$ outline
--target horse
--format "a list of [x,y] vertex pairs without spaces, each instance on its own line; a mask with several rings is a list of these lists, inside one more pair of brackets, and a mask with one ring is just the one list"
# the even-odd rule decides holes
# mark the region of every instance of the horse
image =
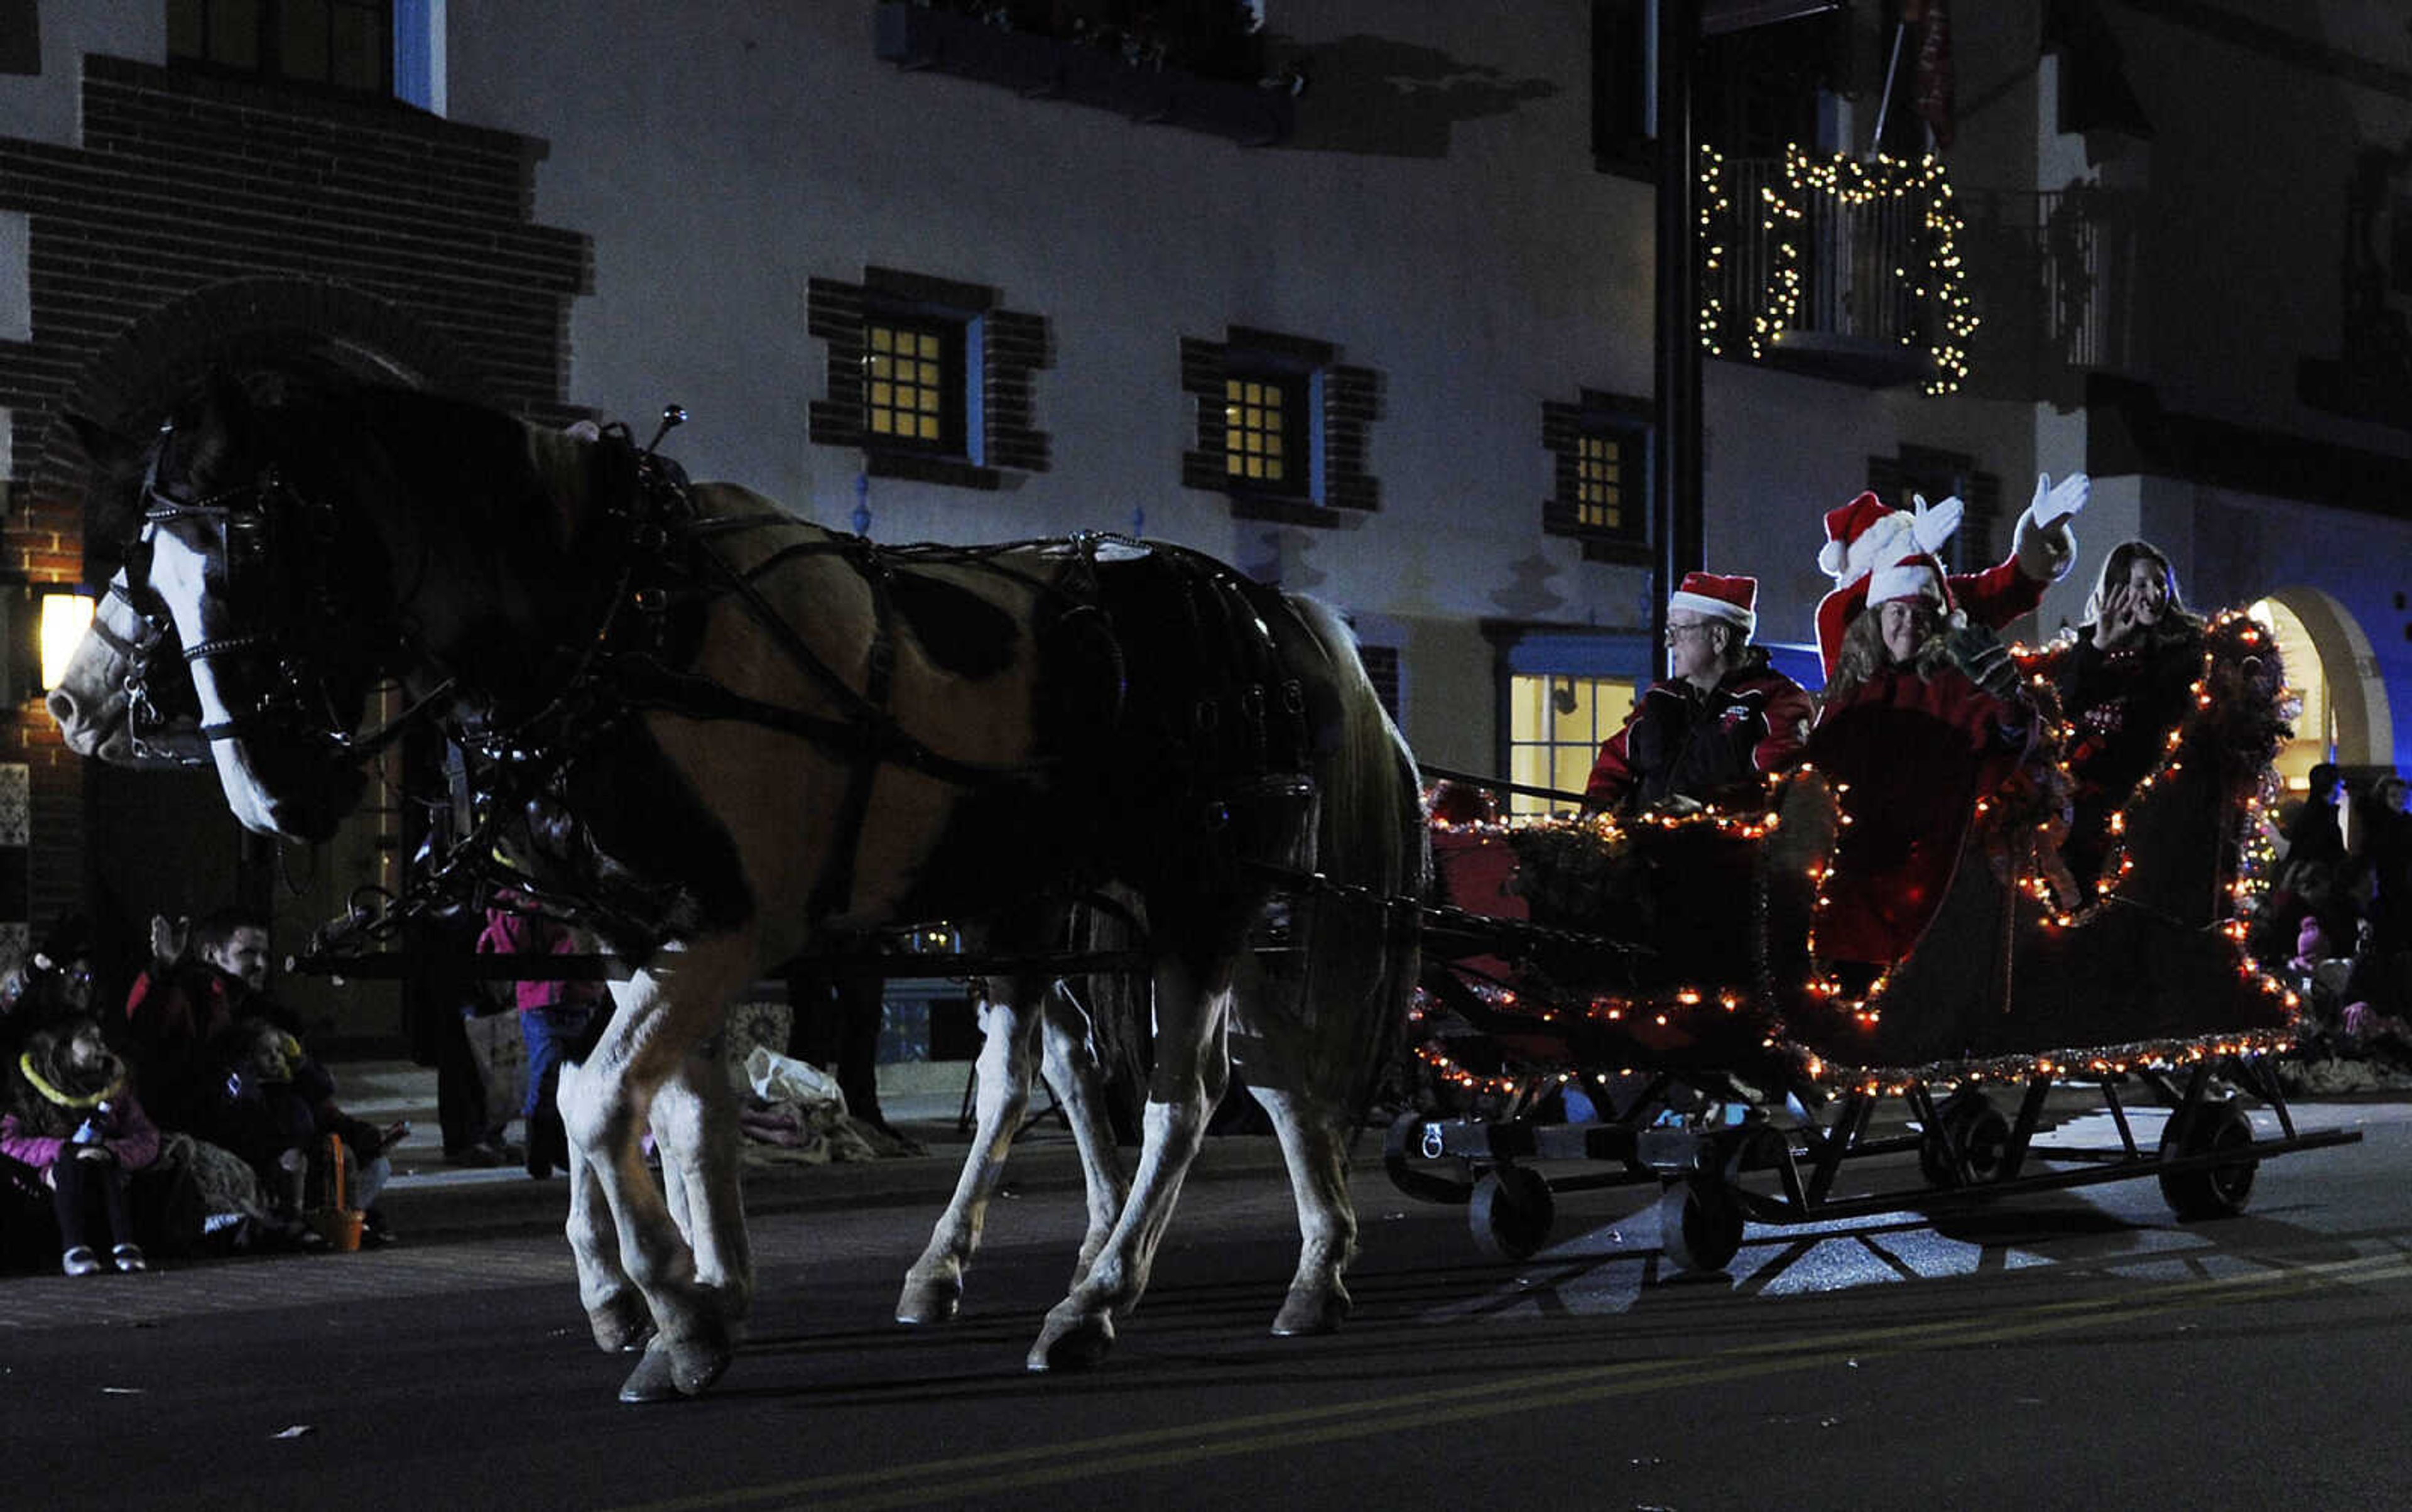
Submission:
[[[1239,1042],[1250,1089],[1274,1123],[1299,1208],[1302,1247],[1274,1331],[1326,1332],[1345,1314],[1356,1226],[1345,1187],[1349,1128],[1412,992],[1423,833],[1417,771],[1337,615],[1179,547],[1090,536],[987,548],[881,548],[801,521],[737,484],[696,484],[622,434],[582,440],[453,399],[349,385],[299,384],[268,403],[221,381],[177,413],[141,458],[141,528],[128,580],[174,626],[229,809],[257,832],[323,839],[360,799],[362,762],[396,732],[358,733],[373,688],[396,683],[409,712],[478,755],[490,811],[479,840],[506,826],[539,887],[569,900],[630,969],[595,1053],[561,1079],[573,1172],[568,1234],[596,1343],[644,1351],[620,1395],[649,1402],[701,1394],[727,1368],[751,1297],[728,1079],[707,1044],[734,991],[815,945],[900,920],[948,917],[990,951],[1043,962],[1078,920],[1127,944],[1147,991],[1097,994],[1152,1006],[1154,1055],[1136,1175],[1093,1188],[1084,1261],[1025,1358],[1032,1370],[1096,1364],[1136,1301]],[[1051,1071],[1080,1083],[1076,1008],[1037,965],[988,984],[982,1142],[899,1305],[900,1316],[949,1316],[1004,1140],[996,1116],[1027,1094],[1030,1059],[1044,1037]],[[1302,950],[1296,977],[1277,984],[1248,972],[1250,932],[1285,891]],[[657,1188],[638,1148],[649,1117],[665,1159]]]

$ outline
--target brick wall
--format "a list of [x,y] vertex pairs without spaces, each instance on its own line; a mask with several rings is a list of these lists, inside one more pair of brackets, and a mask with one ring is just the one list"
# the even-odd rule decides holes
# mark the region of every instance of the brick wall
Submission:
[[[395,101],[335,97],[96,55],[84,60],[81,148],[0,139],[0,208],[28,216],[31,341],[0,341],[0,403],[13,418],[0,576],[38,582],[85,580],[84,467],[59,418],[77,412],[138,434],[155,424],[173,396],[214,366],[310,359],[479,399],[540,421],[566,422],[569,303],[592,286],[588,239],[529,220],[542,141],[445,121]],[[86,869],[113,862],[85,856],[81,774],[38,704],[0,714],[0,762],[26,762],[30,787],[29,895],[37,924],[86,896]]]

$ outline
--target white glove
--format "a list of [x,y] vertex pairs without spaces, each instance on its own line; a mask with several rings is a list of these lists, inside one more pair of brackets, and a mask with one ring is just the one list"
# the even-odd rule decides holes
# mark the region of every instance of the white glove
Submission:
[[1938,553],[1941,547],[1958,528],[1964,510],[1963,501],[1956,495],[1949,496],[1934,506],[1929,506],[1921,494],[1912,493],[1913,510],[1912,534],[1921,550],[1931,553]]
[[2030,506],[2030,515],[2038,528],[2048,529],[2083,510],[2090,495],[2090,479],[2085,473],[2069,474],[2057,485],[2052,484],[2049,474],[2039,474],[2035,494]]

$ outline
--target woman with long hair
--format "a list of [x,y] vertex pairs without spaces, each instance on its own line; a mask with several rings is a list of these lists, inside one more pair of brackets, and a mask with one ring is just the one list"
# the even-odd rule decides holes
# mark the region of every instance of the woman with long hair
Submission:
[[1809,763],[1844,785],[1844,805],[1852,821],[1839,842],[1816,932],[1818,956],[1864,976],[1898,962],[1918,942],[1949,882],[1977,799],[1996,789],[2035,745],[2038,721],[2020,686],[2017,668],[1992,632],[1952,612],[1945,578],[1932,557],[1923,552],[1874,574],[1867,607],[1845,630],[1805,756]]
[[2071,831],[2063,852],[2075,881],[2089,885],[2099,872],[2109,845],[2108,823],[2162,756],[2169,734],[2185,713],[2193,682],[2202,669],[2204,621],[2185,606],[2169,557],[2148,542],[2131,538],[2111,550],[2088,601],[2083,621],[2052,673],[2066,717],[2075,731],[2066,758],[2075,785]]

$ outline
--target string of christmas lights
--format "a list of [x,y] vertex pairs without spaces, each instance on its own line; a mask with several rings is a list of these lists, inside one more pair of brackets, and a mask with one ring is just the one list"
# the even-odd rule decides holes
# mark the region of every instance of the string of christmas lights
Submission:
[[[1931,154],[1913,161],[1880,154],[1871,162],[1843,153],[1820,158],[1794,143],[1785,147],[1781,191],[1772,183],[1760,186],[1757,210],[1759,233],[1773,243],[1772,265],[1746,333],[1748,357],[1758,361],[1798,315],[1804,290],[1802,242],[1814,204],[1821,201],[1847,212],[1901,200],[1918,208],[1922,262],[1891,270],[1891,276],[1930,308],[1926,394],[1939,397],[1960,391],[1970,373],[1969,345],[1980,322],[1969,294],[1958,242],[1964,228],[1944,164]],[[1711,355],[1722,355],[1728,319],[1718,277],[1728,253],[1719,231],[1733,225],[1734,213],[1724,155],[1704,145],[1700,160],[1699,242],[1705,296],[1699,321],[1701,345]]]
[[[1818,1084],[1883,1092],[1971,1080],[2018,1079],[2036,1075],[2109,1075],[2290,1048],[2302,1000],[2287,983],[2264,970],[2246,949],[2247,917],[2269,873],[2267,813],[2273,794],[2268,764],[2285,732],[2287,696],[2270,633],[2240,610],[2217,616],[2205,629],[2201,663],[2187,688],[2185,712],[2164,737],[2155,763],[2110,815],[2103,875],[2082,898],[2057,859],[2060,820],[2051,808],[2076,788],[2067,756],[2074,727],[2060,719],[2048,668],[2052,651],[2012,648],[2058,738],[2044,759],[2058,780],[2016,801],[1980,800],[1971,844],[1988,844],[2022,863],[2007,874],[2042,929],[2052,932],[2081,927],[2112,903],[2134,869],[2132,815],[2144,813],[2192,763],[2207,763],[2232,794],[2245,771],[2257,774],[2241,802],[2221,862],[2233,909],[2209,930],[2234,952],[2236,976],[2248,991],[2277,998],[2287,1027],[2176,1035],[2107,1048],[2069,1049],[1906,1067],[1852,1064],[1791,1045],[1795,1066]],[[1754,915],[1762,936],[1758,988],[1698,984],[1652,991],[1559,992],[1546,983],[1525,995],[1497,981],[1469,986],[1486,1007],[1530,1016],[1537,1027],[1585,1022],[1626,1025],[1646,1052],[1648,1030],[1681,1030],[1702,1016],[1748,1016],[1762,1050],[1792,1044],[1764,947],[1765,889]],[[1616,861],[1638,837],[1698,829],[1746,843],[1761,843],[1782,831],[1794,797],[1817,775],[1805,766],[1779,778],[1755,810],[1558,816],[1524,821],[1433,821],[1435,833],[1471,834],[1478,844],[1511,843],[1523,857],[1537,835],[1567,847],[1590,846],[1600,867]],[[1802,869],[1812,895],[1807,978],[1792,989],[1802,1008],[1816,1006],[1865,1032],[1876,1029],[1893,972],[1885,969],[1858,995],[1848,993],[1816,953],[1816,918],[1831,903],[1824,888],[1831,851],[1813,833],[1792,837],[1821,847]],[[1552,1068],[1485,1076],[1430,1048],[1425,1061],[1458,1086],[1507,1093],[1572,1074]],[[1825,796],[1833,835],[1851,821],[1840,803],[1847,789],[1818,777],[1807,791]]]

